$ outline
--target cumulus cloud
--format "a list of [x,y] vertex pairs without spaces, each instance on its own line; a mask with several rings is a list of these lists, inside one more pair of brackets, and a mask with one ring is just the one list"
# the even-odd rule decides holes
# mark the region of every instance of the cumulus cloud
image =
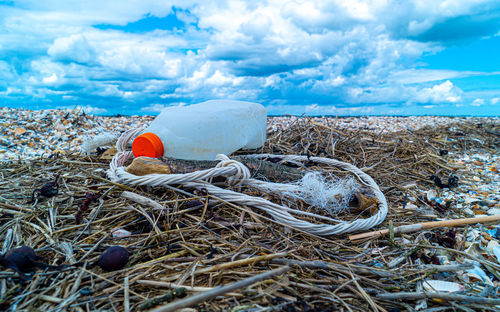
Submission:
[[47,52],[54,60],[64,62],[73,62],[85,64],[91,64],[95,61],[96,53],[93,47],[88,43],[87,39],[83,35],[79,34],[75,34],[68,37],[58,38],[53,43],[49,48]]
[[485,101],[484,103],[484,99],[482,99],[478,98],[474,100],[471,105],[474,106],[478,107],[482,105],[484,105]]
[[449,80],[438,85],[434,85],[433,87],[421,89],[416,95],[416,99],[418,102],[429,103],[441,103],[445,102],[452,103],[458,103],[461,99],[461,95],[462,91],[456,87]]
[[78,106],[75,108],[89,114],[104,114],[108,112],[107,109],[103,108],[96,107],[89,105],[85,105],[87,106]]
[[[425,53],[436,53],[450,45],[495,34],[500,30],[500,3],[493,0],[461,1],[395,1],[352,1],[334,0],[282,1],[263,0],[250,2],[241,0],[199,1],[103,1],[90,0],[78,3],[78,11],[73,1],[52,0],[48,1],[20,0],[8,6],[0,5],[0,100],[9,101],[20,98],[47,103],[115,103],[117,108],[137,106],[136,111],[155,112],[165,106],[196,102],[216,98],[227,98],[254,101],[292,111],[306,111],[312,114],[368,112],[360,106],[375,107],[388,104],[434,105],[471,103],[474,99],[454,84],[454,79],[488,74],[480,72],[423,68],[419,60]],[[143,29],[135,28],[152,21],[163,22],[160,28],[152,24]],[[176,21],[175,27],[168,27],[169,20]],[[498,100],[486,98],[484,100],[496,104]]]

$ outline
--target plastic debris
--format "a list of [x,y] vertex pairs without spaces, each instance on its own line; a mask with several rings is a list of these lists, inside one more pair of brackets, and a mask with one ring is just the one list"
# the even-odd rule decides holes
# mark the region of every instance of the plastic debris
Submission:
[[116,229],[111,232],[111,233],[114,238],[122,238],[127,237],[133,234],[131,232],[124,229]]
[[86,137],[84,141],[81,145],[81,151],[86,154],[87,154],[93,151],[99,147],[110,145],[113,141],[117,139],[117,135],[109,132],[104,132],[94,137]]
[[423,288],[428,291],[446,292],[451,293],[464,291],[465,287],[457,283],[440,280],[425,280],[423,283]]

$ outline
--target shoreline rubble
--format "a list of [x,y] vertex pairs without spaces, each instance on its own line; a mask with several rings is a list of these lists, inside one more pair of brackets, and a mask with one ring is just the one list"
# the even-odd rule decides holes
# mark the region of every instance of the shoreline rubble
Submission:
[[[154,119],[150,116],[104,117],[88,115],[80,111],[35,111],[0,108],[0,122],[5,130],[0,135],[0,238],[4,252],[18,245],[29,245],[54,265],[94,260],[109,246],[121,245],[131,252],[131,258],[124,269],[108,273],[95,269],[36,273],[26,287],[20,289],[18,276],[1,267],[0,310],[14,305],[19,309],[34,307],[41,310],[55,309],[62,301],[70,309],[85,311],[90,304],[94,309],[123,311],[124,300],[134,310],[149,299],[160,298],[164,305],[176,299],[178,295],[165,296],[169,288],[181,289],[190,296],[197,292],[207,291],[249,280],[285,266],[282,274],[240,289],[233,288],[206,301],[193,301],[191,311],[214,310],[255,311],[261,309],[291,311],[331,309],[336,310],[369,311],[373,310],[402,311],[454,308],[458,302],[463,309],[492,311],[497,308],[500,291],[500,224],[476,224],[453,228],[436,228],[407,233],[394,233],[394,228],[412,224],[500,214],[500,183],[499,118],[479,117],[462,118],[442,117],[268,117],[268,139],[263,149],[252,152],[325,156],[352,163],[371,175],[387,198],[390,209],[386,220],[372,230],[389,229],[389,235],[370,240],[352,242],[344,235],[323,238],[298,232],[269,221],[268,216],[257,211],[222,202],[205,194],[186,189],[138,187],[134,189],[110,183],[105,173],[110,161],[97,151],[85,154],[79,152],[85,137],[107,132],[117,135],[122,131],[146,124]],[[57,194],[30,203],[33,193],[48,181],[58,184]],[[123,195],[124,189],[155,202],[156,208],[152,209]],[[307,209],[303,202],[280,198],[266,193],[261,196]],[[357,213],[347,213],[336,217],[348,221],[364,216]],[[341,174],[338,170],[307,163],[310,168]],[[76,223],[75,216],[83,208],[81,223]],[[247,190],[248,194],[257,195],[255,190]]]
[[[0,107],[0,124],[5,129],[0,134],[0,161],[25,159],[33,159],[39,157],[48,157],[57,152],[65,154],[79,152],[85,139],[104,133],[110,133],[116,136],[128,129],[145,126],[153,120],[155,116],[101,116],[86,114],[82,109],[66,110],[34,110]],[[449,125],[459,121],[478,123],[500,122],[500,118],[488,117],[447,117],[425,116],[389,117],[305,117],[314,122],[333,129],[342,129],[372,131],[378,134],[413,131],[426,127],[436,127]],[[268,117],[268,131],[284,131],[291,125],[304,118],[295,116],[280,116],[278,117]]]

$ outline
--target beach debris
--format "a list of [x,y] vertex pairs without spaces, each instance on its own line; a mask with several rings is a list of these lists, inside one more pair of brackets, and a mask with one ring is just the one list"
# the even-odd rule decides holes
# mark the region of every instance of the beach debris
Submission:
[[[164,156],[192,160],[215,160],[218,154],[230,154],[242,148],[253,149],[261,147],[266,141],[267,112],[264,106],[257,103],[228,100],[211,100],[197,104],[184,106],[174,106],[163,109],[153,122],[134,139],[132,145],[132,151],[135,157],[143,156],[156,157]],[[197,125],[194,127],[185,127],[185,121]],[[225,132],[229,135],[220,135]]]
[[103,151],[100,155],[99,159],[104,160],[111,160],[113,157],[117,152],[117,150],[115,146],[113,146],[109,148],[104,150]]
[[21,246],[16,248],[8,250],[4,255],[0,255],[0,264],[4,267],[9,268],[17,272],[23,276],[27,273],[35,272],[40,266],[39,260],[44,259],[37,255],[31,247],[25,246]]
[[442,156],[448,155],[449,151],[444,149],[440,149],[439,151],[439,155]]
[[[142,176],[148,174],[181,174],[188,173],[200,170],[211,169],[217,165],[220,161],[189,160],[161,157],[163,158],[153,158],[141,156],[134,159],[130,165],[126,169],[126,171],[135,175]],[[258,160],[241,156],[235,156],[230,159],[243,163],[249,169],[252,176],[265,176],[269,181],[276,182],[284,182],[297,181],[302,178],[304,172],[295,168],[265,160]],[[212,182],[219,182],[223,181],[223,177],[215,177]]]
[[120,246],[110,246],[102,253],[97,262],[98,266],[105,271],[114,271],[122,269],[127,263],[129,259],[129,252],[124,247]]
[[26,133],[26,129],[22,128],[16,128],[14,131],[15,135],[22,135]]
[[0,265],[6,268],[10,268],[16,272],[20,275],[22,279],[28,279],[27,273],[32,273],[39,269],[52,269],[59,270],[63,268],[67,267],[67,265],[61,265],[57,266],[49,265],[42,261],[46,260],[42,257],[37,255],[33,249],[25,245],[8,250],[4,255],[0,255]]
[[[109,164],[101,154],[103,147],[84,155],[79,153],[83,137],[105,131],[115,133],[145,124],[153,118],[149,116],[108,117],[66,113],[58,120],[59,111],[44,112],[0,108],[0,122],[5,130],[0,136],[0,204],[2,230],[0,236],[5,254],[12,246],[27,245],[36,246],[37,253],[50,258],[50,263],[70,263],[75,269],[37,274],[22,286],[17,272],[2,267],[0,274],[0,310],[34,310],[81,309],[107,310],[134,311],[149,299],[160,298],[174,289],[185,288],[188,296],[226,286],[286,264],[292,266],[291,272],[193,304],[193,311],[251,311],[260,309],[282,311],[347,311],[370,310],[368,300],[374,301],[379,310],[404,311],[419,307],[417,300],[426,301],[428,310],[495,310],[495,306],[478,306],[477,302],[498,305],[500,261],[497,257],[500,232],[496,223],[471,225],[455,229],[455,245],[449,249],[439,238],[446,240],[450,228],[438,228],[385,236],[368,242],[348,240],[346,235],[322,238],[299,232],[289,233],[263,213],[242,203],[232,204],[188,188],[138,187],[130,188],[109,182],[104,176]],[[330,118],[326,117],[269,117],[268,122],[268,140],[261,152],[279,155],[323,155],[354,164],[372,176],[388,200],[390,207],[388,219],[396,230],[399,226],[435,221],[485,216],[486,212],[500,213],[500,189],[498,137],[484,133],[486,128],[499,133],[499,118],[395,117]],[[135,257],[122,270],[106,273],[97,267],[97,260],[109,244],[122,244]],[[102,194],[111,188],[102,207],[95,209],[86,224],[76,225],[72,217],[87,192]],[[40,179],[50,179],[60,172],[58,196],[41,202],[35,210],[24,202],[31,197],[33,189],[43,186]],[[310,206],[302,201],[241,187],[244,193],[305,210]],[[425,281],[441,281],[459,284],[465,289],[459,292],[434,291],[422,288]],[[157,210],[121,196],[125,190],[140,194],[162,206],[164,210]],[[446,184],[448,176],[455,175],[461,179],[457,188],[439,188],[427,180],[434,173]],[[325,165],[309,163],[310,167],[298,166],[299,180],[307,170],[328,171],[343,179],[346,174]],[[283,251],[288,254],[272,260],[238,262],[242,259]],[[340,222],[356,220],[360,214],[350,207],[334,218]],[[442,216],[427,202],[434,198],[444,206],[451,203]],[[66,241],[74,252],[74,263],[59,245]],[[133,232],[124,239],[113,235],[114,229]],[[274,163],[288,169],[282,158],[273,155]],[[154,224],[165,229],[159,236],[151,231]],[[478,131],[473,124],[479,120],[485,121],[483,129]],[[21,127],[27,130],[23,135],[15,135],[13,130]],[[439,156],[439,149],[449,150],[447,155]],[[381,223],[377,229],[388,229],[387,223]],[[65,152],[49,158],[57,149]],[[458,131],[467,136],[455,136]],[[81,296],[76,302],[73,294]]]
[[133,232],[128,231],[124,229],[116,229],[111,232],[111,233],[114,238],[122,238],[127,237],[133,234],[131,233]]
[[55,179],[45,184],[40,188],[34,190],[32,194],[31,203],[35,203],[40,197],[47,198],[49,198],[57,195],[58,193],[59,186],[58,184],[59,174],[56,174]]
[[126,169],[127,172],[135,175],[142,176],[148,174],[171,174],[172,172],[171,168],[163,163],[160,159],[141,156],[139,157],[135,158],[132,162]]
[[88,209],[90,204],[99,198],[99,196],[92,192],[86,192],[85,197],[80,204],[77,213],[75,214],[75,218],[76,224],[80,224],[81,223],[83,219],[83,215]]
[[350,205],[356,204],[361,205],[363,200],[360,196],[355,198],[355,193],[357,193],[359,186],[355,179],[351,176],[341,179],[331,175],[328,178],[319,172],[307,172],[298,183],[298,187],[295,191],[283,193],[293,198],[301,199],[309,204],[317,210],[325,212],[330,215],[335,215],[347,209]]
[[432,280],[428,279],[430,280],[425,280],[423,283],[423,288],[427,291],[432,291],[443,292],[452,293],[461,292],[465,290],[465,287],[455,282],[451,282],[440,280]]
[[163,295],[152,298],[147,300],[143,303],[141,304],[140,309],[142,310],[146,310],[158,305],[162,304],[162,303],[171,301],[176,298],[183,297],[186,293],[186,288],[182,287],[178,288],[176,288],[170,291]]
[[456,243],[456,231],[454,228],[450,228],[449,230],[443,233],[432,233],[435,234],[431,236],[430,241],[447,248],[454,248],[454,247]]
[[86,137],[80,147],[83,154],[88,154],[97,149],[110,144],[117,139],[117,135],[109,132],[102,132],[96,136],[92,136]]
[[[402,233],[406,233],[415,232],[427,229],[437,228],[444,227],[455,227],[465,225],[481,223],[497,222],[500,221],[500,215],[493,216],[489,216],[470,218],[449,220],[429,222],[417,224],[405,225],[393,228],[393,234]],[[353,241],[365,239],[372,239],[377,238],[381,236],[389,234],[390,230],[387,229],[375,231],[352,235],[348,236],[350,240]]]
[[450,176],[448,179],[448,183],[446,184],[443,183],[439,177],[440,176],[435,175],[431,175],[430,178],[430,180],[434,182],[439,188],[450,188],[450,189],[458,186],[458,182],[459,180],[457,176]]

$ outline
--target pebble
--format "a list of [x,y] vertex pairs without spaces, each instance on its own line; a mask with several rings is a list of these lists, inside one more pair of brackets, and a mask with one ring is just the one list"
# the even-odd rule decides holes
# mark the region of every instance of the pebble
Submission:
[[31,159],[41,157],[48,157],[56,153],[65,154],[75,152],[80,152],[80,148],[86,137],[93,136],[106,132],[117,134],[132,128],[148,124],[155,117],[149,116],[138,116],[116,117],[97,116],[86,114],[81,109],[67,110],[31,110],[0,107],[0,123],[2,130],[0,134],[0,161],[23,159]]

